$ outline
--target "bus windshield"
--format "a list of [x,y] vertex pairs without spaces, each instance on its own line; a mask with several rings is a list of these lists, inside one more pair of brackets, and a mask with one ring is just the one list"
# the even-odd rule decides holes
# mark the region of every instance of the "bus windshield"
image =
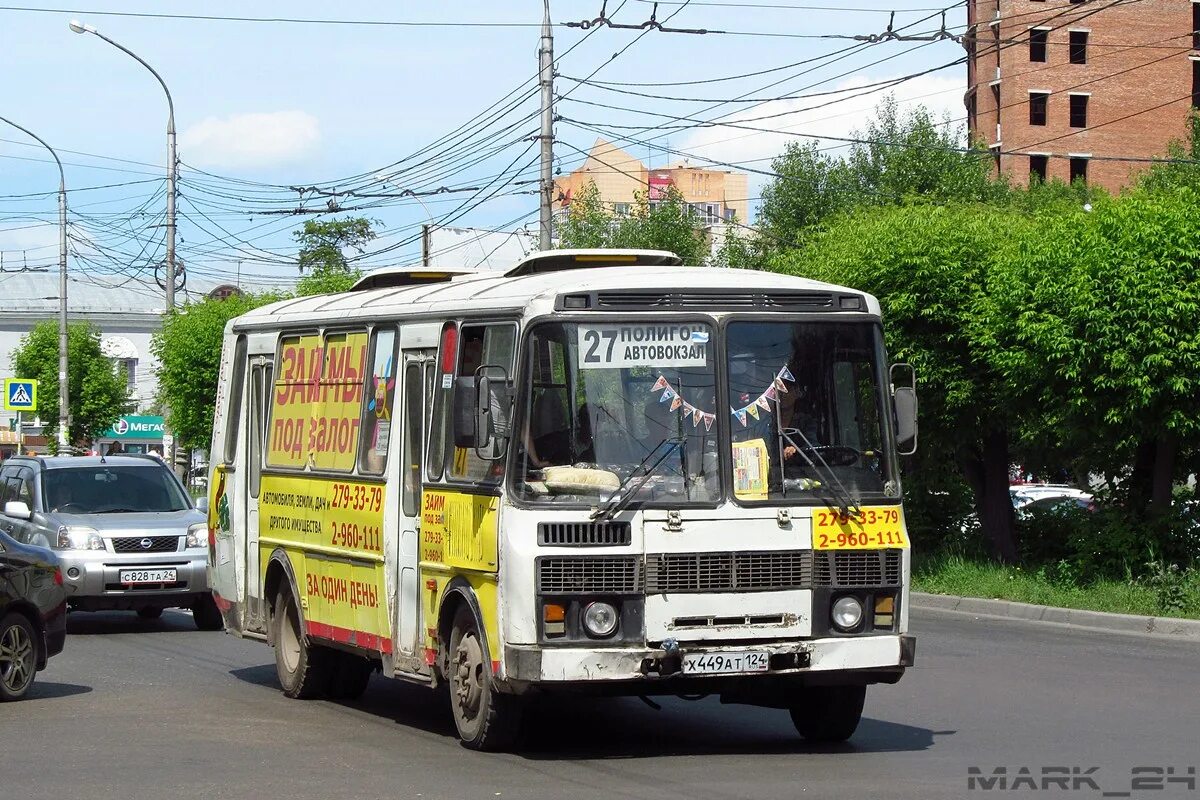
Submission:
[[748,321],[731,323],[727,329],[727,352],[735,497],[740,501],[828,502],[859,501],[866,495],[899,497],[891,454],[885,447],[882,386],[886,385],[881,334],[877,326],[845,323]]
[[531,333],[526,375],[532,379],[523,414],[524,428],[517,440],[520,469],[515,488],[519,498],[528,502],[594,505],[623,486],[631,503],[714,503],[720,495],[716,378],[712,328],[707,323],[675,320],[628,323],[547,323],[536,326]]

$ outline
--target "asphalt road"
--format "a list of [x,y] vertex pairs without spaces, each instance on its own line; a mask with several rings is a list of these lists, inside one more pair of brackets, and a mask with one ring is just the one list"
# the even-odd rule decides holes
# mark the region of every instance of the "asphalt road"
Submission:
[[[1105,634],[1010,620],[981,620],[946,612],[917,613],[918,665],[897,685],[869,689],[864,720],[851,744],[834,747],[811,747],[797,737],[785,712],[669,699],[658,712],[636,700],[560,702],[538,709],[533,737],[518,754],[477,754],[457,745],[449,715],[428,691],[375,676],[361,702],[289,701],[276,688],[272,652],[265,644],[195,631],[187,614],[168,611],[161,620],[146,623],[127,613],[72,614],[66,652],[52,660],[27,701],[0,706],[0,798],[56,797],[117,798],[570,798],[687,798],[980,798],[994,795],[1101,797],[1084,783],[1079,791],[1031,791],[1017,781],[1019,768],[1080,767],[1105,791],[1129,791],[1132,767],[1173,767],[1178,778],[1200,765],[1200,645],[1132,635]],[[968,789],[968,769],[1008,767],[1010,791]],[[1133,792],[1133,798],[1200,797],[1200,791],[1175,782],[1165,790]]]

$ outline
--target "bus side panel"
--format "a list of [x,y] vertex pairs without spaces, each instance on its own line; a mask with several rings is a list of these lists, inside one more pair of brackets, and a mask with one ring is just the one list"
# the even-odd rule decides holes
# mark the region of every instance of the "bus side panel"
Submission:
[[497,537],[499,498],[491,495],[480,495],[438,487],[427,487],[423,494],[420,561],[421,579],[427,587],[434,585],[424,593],[428,603],[424,606],[426,662],[431,664],[437,650],[437,622],[446,589],[452,578],[461,577],[468,582],[478,603],[493,669],[497,671],[502,648],[499,632],[499,614]]
[[287,551],[297,580],[307,631],[312,636],[361,647],[381,656],[393,653],[388,612],[386,571],[383,551],[384,485],[347,478],[263,474],[260,498],[260,562],[263,566],[263,580],[271,553],[280,546]]

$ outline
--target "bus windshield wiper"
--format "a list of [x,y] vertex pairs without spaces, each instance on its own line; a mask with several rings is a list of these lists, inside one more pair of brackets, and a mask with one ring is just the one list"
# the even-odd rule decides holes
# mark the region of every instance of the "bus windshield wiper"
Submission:
[[[592,520],[601,519],[610,520],[631,501],[669,455],[684,444],[684,436],[666,437],[659,442],[619,485],[604,504],[594,509],[590,515]],[[661,450],[661,454],[651,464],[651,460]],[[629,483],[638,477],[637,483],[631,487]]]
[[[781,442],[785,442],[795,448],[797,452],[814,471],[823,478],[829,498],[844,515],[849,514],[851,510],[858,512],[859,505],[811,441],[798,428],[785,428],[780,424],[782,416],[779,402],[777,398],[774,405],[778,436]],[[783,445],[779,449],[781,460],[781,471],[783,468],[782,457]],[[805,450],[812,453],[816,461],[809,457]],[[798,436],[803,445],[797,442],[792,436]],[[786,492],[786,476],[783,476],[783,484]],[[817,482],[819,487],[823,482]]]

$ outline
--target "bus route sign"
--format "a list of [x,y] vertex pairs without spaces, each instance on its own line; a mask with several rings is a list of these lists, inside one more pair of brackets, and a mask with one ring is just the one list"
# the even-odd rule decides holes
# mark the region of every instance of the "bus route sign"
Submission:
[[4,409],[8,411],[28,412],[37,410],[37,394],[38,382],[35,380],[15,378],[5,378],[4,383]]

